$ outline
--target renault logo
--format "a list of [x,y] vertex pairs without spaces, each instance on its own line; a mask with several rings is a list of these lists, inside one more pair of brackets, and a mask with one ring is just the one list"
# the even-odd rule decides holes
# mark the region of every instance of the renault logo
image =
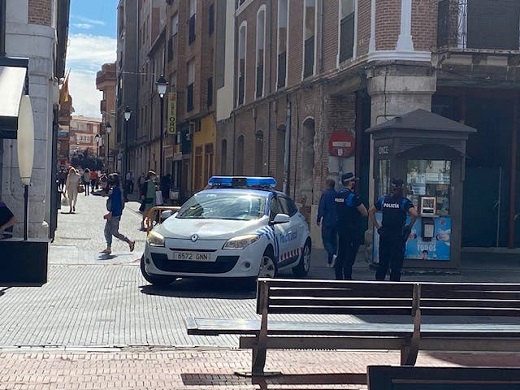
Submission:
[[197,234],[193,234],[191,237],[191,241],[194,242],[196,242],[198,240],[199,236]]

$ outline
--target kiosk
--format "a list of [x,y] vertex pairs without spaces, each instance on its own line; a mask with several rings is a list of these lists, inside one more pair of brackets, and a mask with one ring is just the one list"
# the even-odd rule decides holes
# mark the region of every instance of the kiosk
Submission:
[[[417,208],[419,216],[406,243],[404,268],[459,268],[460,264],[463,184],[464,176],[466,144],[469,134],[476,133],[476,129],[424,110],[419,109],[365,130],[373,137],[373,152],[374,200],[388,193],[392,178],[402,178],[407,184],[408,196]],[[374,231],[372,259],[374,263],[378,263],[379,235]],[[382,218],[379,212],[375,217]]]

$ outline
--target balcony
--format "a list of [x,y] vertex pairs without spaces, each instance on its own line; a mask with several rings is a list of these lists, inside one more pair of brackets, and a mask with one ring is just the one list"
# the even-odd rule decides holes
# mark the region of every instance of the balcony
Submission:
[[438,30],[437,45],[439,49],[456,49],[461,51],[480,52],[507,52],[520,50],[520,2],[516,0],[440,0],[438,8]]

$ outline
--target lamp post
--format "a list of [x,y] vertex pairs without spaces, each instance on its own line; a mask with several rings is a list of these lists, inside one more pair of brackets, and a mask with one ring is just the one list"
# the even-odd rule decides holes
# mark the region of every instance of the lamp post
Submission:
[[157,90],[160,97],[160,155],[159,174],[159,178],[162,178],[163,174],[163,138],[164,134],[163,125],[163,107],[164,95],[166,92],[168,82],[162,74],[156,82]]
[[95,141],[97,149],[97,151],[96,155],[99,159],[99,144],[100,138],[99,134],[96,134],[95,137]]
[[110,172],[110,133],[112,128],[110,123],[108,121],[105,126],[105,128],[107,135],[107,165]]
[[128,168],[128,123],[131,116],[132,112],[128,106],[126,106],[124,111],[125,127],[125,145],[124,158],[124,162],[122,171],[122,175],[126,175]]
[[24,240],[28,240],[28,209],[29,187],[31,183],[31,177],[33,165],[34,153],[34,121],[31,101],[29,95],[23,95],[20,101],[18,127],[18,139],[17,146],[19,169],[21,182],[24,187]]

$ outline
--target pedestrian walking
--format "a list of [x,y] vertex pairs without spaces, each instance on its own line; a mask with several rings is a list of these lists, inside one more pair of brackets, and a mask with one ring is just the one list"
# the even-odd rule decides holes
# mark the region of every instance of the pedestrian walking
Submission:
[[[410,234],[418,215],[415,207],[411,201],[406,197],[404,192],[405,188],[403,179],[392,179],[391,188],[391,193],[378,199],[376,203],[370,207],[369,212],[370,219],[379,234],[379,264],[375,274],[376,280],[384,281],[390,268],[390,281],[400,281],[402,268],[404,260],[406,242]],[[382,221],[380,225],[376,219],[375,215],[377,211],[382,211]],[[408,225],[406,225],[407,215],[411,216]]]
[[87,196],[89,195],[90,179],[90,172],[89,168],[85,168],[82,177],[83,184],[85,188],[84,194]]
[[342,175],[341,179],[342,187],[339,191],[335,199],[337,218],[337,229],[339,241],[338,248],[338,252],[335,265],[335,275],[337,280],[351,280],[353,267],[357,253],[362,242],[361,233],[361,217],[366,217],[368,214],[367,210],[360,198],[354,191],[355,185],[358,180],[351,171]]
[[156,202],[156,189],[157,187],[155,182],[156,178],[156,174],[154,171],[150,170],[147,175],[141,191],[142,194],[141,199],[141,205],[140,210],[143,214],[141,225],[141,230],[144,231],[146,230],[145,226],[145,222],[148,212],[151,208],[155,206]]
[[119,226],[124,207],[124,202],[123,193],[120,187],[120,179],[118,173],[114,173],[110,175],[108,182],[111,188],[108,195],[106,205],[108,213],[104,215],[104,219],[106,220],[104,232],[106,243],[106,248],[99,253],[110,255],[112,251],[112,239],[115,237],[127,243],[131,253],[135,248],[135,241],[131,240],[119,232]]
[[337,193],[335,190],[335,181],[329,177],[325,182],[325,189],[322,193],[320,198],[317,217],[317,226],[321,228],[321,233],[323,245],[328,255],[327,262],[328,267],[333,267],[335,261],[337,249],[337,232],[336,228],[337,224],[337,218],[335,200]]
[[97,184],[98,178],[98,174],[96,170],[91,170],[89,178],[91,187],[91,193],[94,194],[95,189],[99,188],[98,187]]
[[17,221],[14,215],[7,205],[2,201],[0,199],[0,239],[12,238],[13,234],[13,227]]
[[75,213],[76,209],[77,200],[78,194],[78,188],[81,182],[81,177],[77,170],[73,167],[70,167],[67,177],[65,187],[69,205],[69,213]]
[[58,189],[61,191],[63,191],[65,187],[67,175],[67,173],[64,168],[60,168],[60,170],[58,173]]

